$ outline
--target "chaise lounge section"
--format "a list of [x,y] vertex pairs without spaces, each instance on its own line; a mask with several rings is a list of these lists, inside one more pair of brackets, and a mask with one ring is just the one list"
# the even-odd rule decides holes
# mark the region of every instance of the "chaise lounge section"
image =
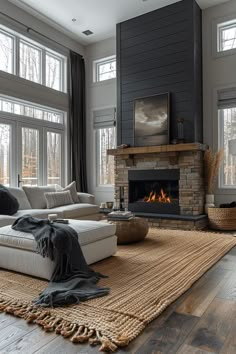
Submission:
[[[53,272],[55,265],[50,259],[44,258],[36,252],[36,242],[32,234],[17,231],[12,229],[10,225],[0,228],[0,268],[11,270],[37,277],[49,280]],[[78,240],[85,258],[88,264],[91,264],[115,254],[117,249],[117,238],[115,234],[116,230],[116,225],[93,221],[69,220],[69,226],[73,228],[78,234]]]

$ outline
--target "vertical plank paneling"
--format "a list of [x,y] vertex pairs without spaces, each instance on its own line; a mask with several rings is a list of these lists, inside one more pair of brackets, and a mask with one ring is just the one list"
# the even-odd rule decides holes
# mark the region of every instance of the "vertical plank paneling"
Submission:
[[201,11],[195,0],[184,0],[179,2],[121,23],[117,25],[117,104],[118,144],[123,143],[133,145],[134,132],[133,125],[133,107],[134,99],[166,92],[171,92],[170,140],[177,138],[177,118],[181,117],[185,119],[184,131],[186,142],[202,142],[202,61],[201,38]]

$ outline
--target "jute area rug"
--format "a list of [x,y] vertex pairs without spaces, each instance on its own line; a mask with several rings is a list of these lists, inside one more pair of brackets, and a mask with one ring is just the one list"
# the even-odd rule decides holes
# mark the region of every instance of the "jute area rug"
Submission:
[[187,231],[151,230],[145,241],[140,243],[120,247],[117,255],[101,262],[94,266],[96,270],[110,277],[101,281],[99,285],[111,287],[110,295],[76,305],[53,309],[48,309],[32,306],[31,302],[46,285],[45,281],[6,271],[0,270],[0,310],[23,318],[29,322],[38,324],[46,331],[55,331],[73,342],[84,342],[89,341],[90,344],[100,344],[100,351],[115,351],[117,347],[126,346],[132,340],[140,334],[147,324],[160,315],[163,310],[183,293],[216,262],[236,244],[236,240],[233,236],[203,232]]

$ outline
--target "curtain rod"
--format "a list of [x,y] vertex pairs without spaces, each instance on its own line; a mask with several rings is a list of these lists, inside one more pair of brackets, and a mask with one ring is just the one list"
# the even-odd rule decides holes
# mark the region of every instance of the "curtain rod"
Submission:
[[55,43],[60,46],[68,50],[72,50],[70,48],[47,36],[30,27],[10,16],[1,11],[0,10],[0,14],[8,18],[16,23],[17,23],[25,28],[28,33],[33,32],[40,36],[45,38],[50,41]]

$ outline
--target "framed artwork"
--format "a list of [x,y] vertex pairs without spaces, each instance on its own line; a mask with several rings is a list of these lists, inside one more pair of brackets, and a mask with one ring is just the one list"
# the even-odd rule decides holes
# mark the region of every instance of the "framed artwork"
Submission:
[[164,93],[156,95],[147,97],[139,98],[134,101],[134,146],[145,146],[164,145],[169,144],[169,105],[170,97],[169,93]]

